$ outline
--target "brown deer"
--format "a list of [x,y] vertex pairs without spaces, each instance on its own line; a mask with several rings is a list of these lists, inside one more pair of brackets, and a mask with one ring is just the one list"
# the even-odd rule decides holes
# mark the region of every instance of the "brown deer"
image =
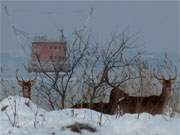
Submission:
[[24,80],[22,76],[21,75],[21,80],[19,79],[18,74],[18,69],[16,72],[16,78],[19,86],[20,85],[22,88],[23,97],[31,99],[31,88],[36,82],[36,80],[37,76],[34,77],[36,78],[29,80]]
[[174,77],[169,77],[169,79],[165,79],[165,78],[162,74],[161,78],[157,77],[154,73],[154,77],[162,82],[162,91],[160,95],[154,95],[146,97],[140,97],[129,96],[120,101],[118,101],[118,112],[129,113],[141,113],[145,112],[149,113],[153,115],[158,114],[162,114],[164,110],[168,103],[171,96],[172,88],[172,81],[176,80],[177,72],[176,67],[175,70],[176,73]]
[[100,112],[106,114],[111,114],[109,113],[110,111],[109,103],[97,102],[99,103],[83,103],[77,104],[71,107],[74,108],[79,108],[77,109],[85,108],[97,111],[98,112]]
[[130,96],[122,90],[117,86],[115,86],[110,83],[109,84],[108,76],[108,68],[105,68],[102,75],[101,82],[105,82],[112,87],[112,89],[110,95],[109,102],[105,103],[101,102],[97,103],[85,103],[77,104],[71,107],[74,108],[86,108],[94,110],[100,112],[107,114],[113,114],[114,110],[114,109],[111,108],[116,108],[117,106],[118,101],[121,97],[121,100],[128,96]]
[[94,110],[100,112],[107,114],[114,114],[114,111],[118,104],[119,99],[120,100],[123,100],[124,98],[129,96],[128,94],[124,92],[120,89],[118,87],[114,87],[111,91],[110,95],[109,102],[105,103],[104,102],[92,103],[83,103],[77,104],[71,107],[74,108],[86,108]]
[[116,107],[117,109],[118,102],[124,99],[130,95],[126,93],[124,91],[118,87],[113,87],[113,89],[111,91],[109,99],[110,113],[110,114],[114,114],[114,111]]
[[109,70],[109,68],[106,68],[103,73],[103,78],[105,83],[106,82],[111,88],[112,86],[112,88],[109,99],[109,114],[112,114],[110,115],[114,114],[114,113],[117,108],[119,100],[120,101],[129,96],[129,94],[125,92],[123,92],[125,91],[121,89],[120,86],[121,83],[117,85],[116,85],[112,83],[110,83],[108,74]]

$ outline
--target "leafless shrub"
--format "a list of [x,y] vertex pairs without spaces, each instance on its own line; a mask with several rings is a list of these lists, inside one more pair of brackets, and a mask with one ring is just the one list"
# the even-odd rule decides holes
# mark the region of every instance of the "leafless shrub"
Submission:
[[[9,105],[10,106],[6,105],[1,108],[1,111],[3,111],[7,117],[9,122],[10,123],[12,127],[16,127],[19,128],[18,121],[17,105],[17,101],[16,100],[18,99],[14,99],[12,104],[11,102],[11,100],[9,97],[8,100]],[[10,108],[10,112],[8,112],[7,108]],[[12,117],[11,115],[12,112]]]
[[[80,31],[75,31],[74,35],[74,40],[71,42],[69,42],[66,54],[66,58],[62,61],[61,59],[59,62],[60,65],[68,63],[70,63],[70,70],[66,71],[62,73],[60,69],[58,69],[62,67],[60,66],[58,66],[59,68],[57,69],[58,62],[54,66],[53,64],[54,70],[54,72],[50,73],[43,71],[43,67],[41,67],[43,72],[39,75],[42,76],[42,87],[40,88],[43,88],[41,93],[46,100],[48,102],[52,109],[64,108],[67,101],[67,97],[71,90],[75,88],[78,83],[78,79],[74,77],[79,73],[80,73],[80,69],[79,67],[82,61],[87,54],[89,43],[89,36],[85,36],[83,33],[83,31],[79,32]],[[41,65],[41,61],[39,61],[40,66]],[[38,57],[37,55],[37,59],[39,59]]]

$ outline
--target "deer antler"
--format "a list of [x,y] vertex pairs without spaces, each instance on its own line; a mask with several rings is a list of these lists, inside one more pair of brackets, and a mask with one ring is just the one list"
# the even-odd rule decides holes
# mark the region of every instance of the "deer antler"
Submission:
[[155,70],[154,68],[153,71],[153,76],[158,80],[162,80],[162,78],[160,78],[156,75]]
[[36,73],[34,78],[31,80],[36,80],[37,78],[37,73]]
[[[157,77],[155,74],[155,72],[153,72],[154,77],[159,80],[163,80],[166,78],[164,76],[160,71],[160,68],[162,70],[163,68],[165,72],[166,70],[167,75],[169,76],[168,80],[176,80],[177,76],[177,69],[175,65],[173,65],[173,63],[168,57],[166,53],[165,55],[165,59],[163,60],[163,64],[162,65],[158,64],[157,66],[157,70],[158,69],[156,74],[158,75],[160,72],[162,74],[161,77],[162,78]],[[171,77],[171,74],[173,74],[175,73],[174,77]],[[172,72],[172,67],[174,67],[174,69]],[[170,74],[168,74],[169,72]]]
[[[157,80],[164,80],[165,78],[164,75],[161,73],[160,68],[162,68],[160,65],[157,65],[157,72],[155,71],[155,68],[153,69],[153,75]],[[161,76],[160,78],[159,76]],[[161,75],[160,74],[161,74]]]
[[107,67],[105,67],[103,73],[101,80],[102,80],[108,84],[109,86],[114,87],[116,87],[110,83],[109,80],[108,74],[109,68]]
[[169,76],[169,80],[176,80],[177,76],[177,69],[175,65],[174,70],[175,74],[174,77],[170,77],[170,74]]
[[[20,81],[22,80],[19,80],[18,75],[18,71],[20,70],[16,69],[16,78],[19,82]],[[23,77],[21,75],[21,79],[24,81]]]

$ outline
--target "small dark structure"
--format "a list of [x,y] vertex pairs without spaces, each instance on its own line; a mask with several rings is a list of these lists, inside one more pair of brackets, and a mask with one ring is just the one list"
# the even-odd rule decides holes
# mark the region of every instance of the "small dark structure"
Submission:
[[82,133],[82,130],[86,130],[93,133],[97,131],[96,128],[93,127],[88,124],[80,123],[77,122],[71,125],[65,127],[68,128],[71,130],[71,131],[79,133]]

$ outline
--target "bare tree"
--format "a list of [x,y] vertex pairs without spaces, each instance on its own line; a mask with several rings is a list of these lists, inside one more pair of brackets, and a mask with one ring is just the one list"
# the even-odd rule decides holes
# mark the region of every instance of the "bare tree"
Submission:
[[[47,100],[46,101],[50,104],[52,109],[63,108],[67,105],[65,105],[67,98],[68,94],[72,93],[71,92],[67,92],[75,89],[78,80],[77,75],[80,71],[81,69],[79,68],[81,63],[86,55],[87,55],[89,43],[89,35],[85,36],[81,30],[81,32],[77,32],[77,30],[74,34],[74,38],[72,42],[69,42],[65,58],[55,62],[56,63],[52,63],[53,69],[54,67],[53,72],[49,73],[44,70],[40,75],[44,81],[42,85],[43,85],[42,89],[43,91],[42,92],[44,96]],[[70,69],[66,71],[63,72],[59,69],[63,67],[68,63],[70,63]],[[41,62],[37,54],[37,58],[39,62],[39,64],[42,70],[43,70],[43,65],[41,65]]]
[[[51,109],[64,108],[69,101],[72,104],[79,102],[94,102],[106,100],[104,97],[106,97],[109,87],[105,78],[105,73],[107,70],[110,71],[111,75],[109,80],[112,85],[118,87],[124,84],[128,80],[137,78],[139,76],[133,71],[133,67],[136,63],[136,59],[142,54],[136,51],[136,47],[134,44],[137,39],[137,35],[129,36],[124,32],[117,34],[113,35],[107,44],[103,46],[95,42],[95,46],[93,43],[90,47],[90,35],[88,35],[82,31],[75,31],[74,36],[74,40],[68,44],[67,55],[64,59],[52,64],[53,64],[54,72],[48,73],[50,72],[43,71],[43,66],[38,56],[37,57],[40,66],[43,72],[39,74],[42,79],[42,85],[40,93],[45,100],[51,107]],[[61,72],[60,69],[67,62],[71,64],[69,71]],[[78,97],[77,93],[81,94]],[[73,91],[77,92],[75,95]]]
[[[102,47],[97,44],[96,45],[94,50],[92,50],[91,54],[93,54],[90,60],[86,60],[85,65],[86,65],[84,69],[84,81],[85,87],[84,91],[82,95],[83,99],[81,102],[90,102],[88,103],[97,102],[101,102],[106,100],[107,101],[108,100],[103,97],[106,97],[108,90],[110,93],[110,89],[109,86],[115,88],[113,87],[118,87],[127,81],[131,79],[134,79],[139,77],[138,75],[134,73],[132,69],[136,63],[136,59],[142,54],[138,52],[133,54],[133,55],[128,57],[128,51],[132,51],[133,53],[133,49],[136,48],[133,43],[137,40],[133,39],[130,39],[133,37],[129,37],[124,33],[119,33],[121,34],[113,35],[112,37],[108,43],[108,45]],[[109,77],[107,82],[107,72],[110,72],[110,80]]]
[[[8,120],[10,123],[12,127],[19,127],[18,123],[19,125],[18,116],[17,101],[16,96],[13,100],[10,96],[8,99],[8,101],[9,105],[7,105],[3,106],[1,104],[2,108],[1,109],[2,112],[4,112],[8,119]],[[10,108],[9,112],[8,109],[8,108]],[[12,116],[11,114],[12,112]]]
[[84,68],[83,77],[84,83],[83,81],[84,88],[82,96],[83,100],[83,102],[89,102],[91,103],[97,101],[103,101],[106,95],[106,91],[107,87],[104,83],[104,80],[101,78],[105,77],[103,75],[103,67],[101,67],[101,61],[100,59],[99,48],[97,47],[96,46],[94,50],[93,48],[90,54],[91,56],[92,57],[85,59],[85,63],[86,63]]

